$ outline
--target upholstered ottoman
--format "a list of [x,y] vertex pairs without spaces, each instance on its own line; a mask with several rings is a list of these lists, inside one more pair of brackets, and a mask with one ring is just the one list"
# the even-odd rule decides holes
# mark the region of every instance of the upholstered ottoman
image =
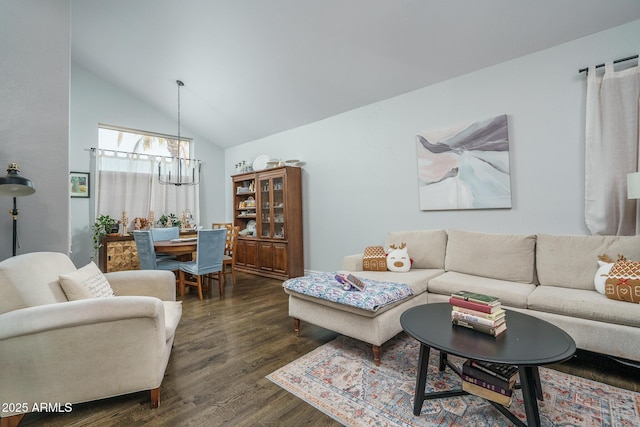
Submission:
[[[344,298],[338,298],[338,302],[321,297],[303,293],[303,286],[289,286],[292,280],[296,280],[311,287],[315,286],[308,281],[317,281],[318,275],[307,276],[286,281],[283,285],[285,291],[289,296],[289,314],[294,320],[294,328],[296,335],[300,334],[300,320],[305,321],[339,333],[371,344],[375,363],[380,364],[381,346],[388,340],[402,331],[399,320],[401,314],[410,307],[427,303],[426,288],[429,278],[441,274],[441,270],[414,270],[401,274],[402,284],[398,283],[398,273],[383,272],[359,271],[353,274],[367,283],[367,290],[374,288],[376,283],[389,283],[399,285],[407,285],[412,292],[399,294],[400,298],[396,300],[377,307],[370,305],[366,308],[362,308],[344,303]],[[340,289],[340,284],[336,281],[331,285],[330,277],[336,273],[322,273],[321,281],[326,280],[329,286]],[[347,291],[354,294],[360,291]]]

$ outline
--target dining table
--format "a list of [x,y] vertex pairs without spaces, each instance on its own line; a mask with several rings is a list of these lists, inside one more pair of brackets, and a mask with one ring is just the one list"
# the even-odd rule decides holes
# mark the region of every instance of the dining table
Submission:
[[192,260],[192,254],[197,251],[197,238],[186,238],[154,241],[154,248],[156,253],[160,254],[176,256],[177,259],[181,261],[188,261]]

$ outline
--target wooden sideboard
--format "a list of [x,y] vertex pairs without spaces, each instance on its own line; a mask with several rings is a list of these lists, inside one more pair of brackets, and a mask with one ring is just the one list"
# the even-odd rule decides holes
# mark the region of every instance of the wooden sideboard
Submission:
[[[110,272],[128,270],[135,270],[139,269],[139,262],[136,245],[132,235],[126,236],[115,235],[115,236],[108,235],[103,237],[98,257],[98,265],[103,272]],[[194,237],[198,235],[190,231],[180,233],[180,237]]]

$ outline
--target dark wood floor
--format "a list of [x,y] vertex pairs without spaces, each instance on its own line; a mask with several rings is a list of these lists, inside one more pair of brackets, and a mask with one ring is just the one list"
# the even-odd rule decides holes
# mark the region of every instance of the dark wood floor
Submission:
[[[173,350],[162,386],[160,407],[152,411],[149,407],[149,394],[144,392],[83,404],[74,405],[72,413],[56,414],[29,414],[22,420],[21,426],[234,426],[340,426],[337,422],[264,378],[267,374],[334,338],[336,333],[308,324],[303,324],[300,338],[295,338],[292,322],[287,313],[287,298],[282,289],[280,281],[240,274],[238,285],[234,287],[228,281],[223,299],[218,298],[216,285],[212,294],[201,303],[194,292],[183,298],[183,316],[177,331]],[[584,353],[570,361],[555,368],[640,392],[640,372],[606,358]]]

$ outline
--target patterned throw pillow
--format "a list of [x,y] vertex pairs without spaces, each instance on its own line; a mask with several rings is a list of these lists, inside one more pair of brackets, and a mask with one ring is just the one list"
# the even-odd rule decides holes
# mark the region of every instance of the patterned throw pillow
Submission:
[[61,275],[59,277],[60,284],[69,301],[93,298],[114,297],[115,295],[111,287],[106,278],[94,262],[93,262],[73,272]]
[[387,266],[386,255],[383,246],[370,246],[365,248],[363,259],[363,269],[366,271],[387,271]]
[[622,258],[612,266],[605,283],[605,295],[611,299],[636,303],[640,303],[640,262],[632,262]]

